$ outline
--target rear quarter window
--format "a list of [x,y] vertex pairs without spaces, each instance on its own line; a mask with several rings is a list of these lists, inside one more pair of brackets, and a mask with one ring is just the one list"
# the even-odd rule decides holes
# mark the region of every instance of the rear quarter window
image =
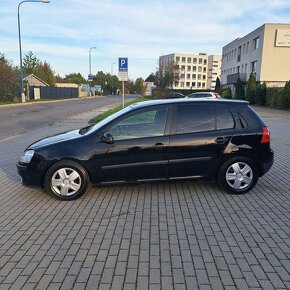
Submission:
[[264,124],[260,117],[257,114],[251,107],[247,105],[243,105],[238,108],[238,112],[237,117],[238,118],[237,127],[241,129],[256,129],[260,128],[265,125]]

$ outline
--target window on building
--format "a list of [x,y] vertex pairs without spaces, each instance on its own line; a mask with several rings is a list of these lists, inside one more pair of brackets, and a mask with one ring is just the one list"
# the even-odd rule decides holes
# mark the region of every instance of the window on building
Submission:
[[193,63],[196,64],[197,62],[197,58],[193,58]]
[[206,73],[206,67],[204,67],[203,70],[204,73]]
[[201,74],[198,74],[198,80],[201,80]]
[[203,64],[206,65],[207,64],[207,60],[205,59],[204,58]]
[[241,58],[241,46],[239,46],[238,49],[237,58],[237,62],[240,62]]
[[186,57],[182,57],[182,63],[185,63],[186,61]]
[[186,82],[186,87],[190,87],[190,82]]
[[198,72],[202,72],[202,67],[200,65],[198,68]]
[[183,87],[184,87],[184,82],[180,82],[180,86]]
[[205,83],[203,81],[202,86],[204,89],[205,87]]
[[242,52],[243,56],[245,53],[245,44],[243,44],[243,48]]
[[189,56],[187,59],[187,63],[191,63],[191,58]]
[[196,83],[194,82],[192,82],[192,87],[195,87],[196,85]]
[[179,82],[175,82],[175,87],[178,87],[179,86]]
[[196,74],[192,74],[192,79],[196,80],[194,79],[196,79]]
[[180,57],[176,57],[176,62],[180,62]]
[[198,82],[197,85],[198,88],[201,87],[201,82]]
[[203,80],[205,80],[206,79],[206,75],[203,75]]
[[235,69],[237,69],[237,73],[241,72],[240,71],[240,66],[236,66],[238,67]]
[[246,53],[248,53],[249,45],[249,40],[247,43],[246,49]]
[[185,74],[181,74],[180,77],[182,79],[186,78],[185,77]]
[[187,71],[191,71],[191,66],[187,66]]
[[203,61],[200,57],[199,59],[199,64],[202,64],[202,60]]
[[245,68],[244,69],[245,73],[247,73],[247,64],[245,64]]
[[193,66],[192,69],[193,72],[197,71],[196,70],[196,66]]
[[253,42],[253,50],[255,50],[259,49],[259,37],[258,37],[254,39]]
[[191,75],[189,74],[187,74],[187,79],[190,79],[191,77]]
[[257,67],[257,61],[253,61],[255,62],[251,62],[251,71],[256,77]]
[[182,65],[181,68],[182,71],[186,70],[185,69],[185,65]]

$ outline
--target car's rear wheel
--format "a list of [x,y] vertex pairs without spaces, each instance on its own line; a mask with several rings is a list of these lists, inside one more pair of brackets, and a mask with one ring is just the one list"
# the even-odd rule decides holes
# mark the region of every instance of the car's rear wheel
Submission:
[[59,199],[66,200],[72,200],[77,198],[81,196],[86,190],[89,182],[89,178],[87,173],[85,169],[79,163],[69,160],[65,160],[56,163],[51,166],[48,170],[45,177],[44,184],[44,188],[46,192]]
[[243,194],[251,190],[256,184],[259,176],[257,167],[253,161],[249,157],[240,156],[231,158],[223,163],[219,170],[217,178],[217,182],[220,187],[230,193],[235,194]]

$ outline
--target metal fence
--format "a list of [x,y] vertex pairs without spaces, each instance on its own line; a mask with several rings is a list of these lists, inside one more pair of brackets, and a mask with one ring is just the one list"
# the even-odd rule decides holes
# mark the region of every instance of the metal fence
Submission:
[[30,86],[29,89],[29,99],[32,100],[37,98],[35,95],[35,88],[40,90],[40,99],[59,99],[78,98],[79,96],[79,92],[78,88],[66,88],[60,87],[42,86]]

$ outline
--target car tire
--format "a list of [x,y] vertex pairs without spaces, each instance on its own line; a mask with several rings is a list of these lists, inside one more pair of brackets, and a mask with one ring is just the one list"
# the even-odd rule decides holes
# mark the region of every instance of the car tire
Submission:
[[44,183],[44,190],[53,196],[59,199],[64,200],[73,200],[79,197],[84,194],[88,186],[89,182],[89,177],[87,172],[82,165],[74,161],[68,160],[65,160],[54,163],[48,170],[45,176]]
[[221,166],[218,172],[217,179],[218,186],[223,189],[229,193],[234,194],[243,194],[250,191],[256,184],[258,180],[259,174],[258,168],[255,164],[253,160],[245,156],[237,156],[229,159],[224,162]]

